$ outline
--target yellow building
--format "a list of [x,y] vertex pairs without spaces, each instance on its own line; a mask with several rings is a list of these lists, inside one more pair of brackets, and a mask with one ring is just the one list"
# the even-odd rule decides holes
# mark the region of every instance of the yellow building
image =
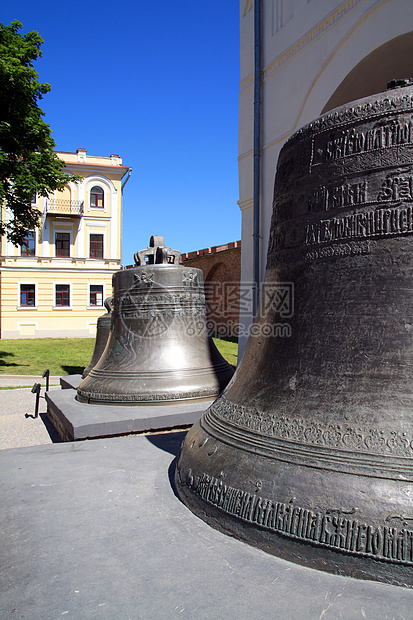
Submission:
[[[3,236],[1,240],[0,263],[0,338],[5,339],[40,337],[89,337],[95,335],[97,319],[104,311],[103,300],[112,293],[112,276],[121,266],[122,193],[132,169],[122,165],[122,160],[117,154],[109,157],[87,155],[86,149],[78,149],[76,153],[58,152],[58,157],[66,162],[65,171],[82,177],[82,181],[70,183],[61,192],[55,192],[47,197],[36,196],[35,203],[41,214],[40,227],[29,235],[21,246],[16,247]],[[3,207],[2,218],[8,218],[7,209]]]

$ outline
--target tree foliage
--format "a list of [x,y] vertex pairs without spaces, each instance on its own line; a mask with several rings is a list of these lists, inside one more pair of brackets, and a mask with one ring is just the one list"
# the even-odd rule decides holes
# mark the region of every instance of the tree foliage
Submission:
[[47,196],[50,191],[62,189],[67,182],[74,177],[63,172],[64,163],[53,151],[55,144],[51,134],[50,126],[43,120],[44,113],[37,104],[51,88],[50,84],[38,82],[38,74],[33,67],[33,61],[42,56],[40,49],[43,41],[39,34],[35,31],[24,34],[19,34],[22,24],[15,19],[9,26],[0,25],[0,203],[10,208],[11,216],[6,222],[3,215],[0,224],[0,234],[5,234],[16,246],[28,232],[38,226],[39,212],[32,205],[33,194]]

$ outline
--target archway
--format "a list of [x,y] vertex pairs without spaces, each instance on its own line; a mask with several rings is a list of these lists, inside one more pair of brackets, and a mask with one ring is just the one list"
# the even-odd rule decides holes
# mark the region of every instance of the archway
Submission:
[[380,92],[385,90],[388,82],[392,79],[413,77],[413,32],[409,32],[393,39],[380,46],[360,61],[347,75],[332,95],[322,110],[322,114],[345,103]]

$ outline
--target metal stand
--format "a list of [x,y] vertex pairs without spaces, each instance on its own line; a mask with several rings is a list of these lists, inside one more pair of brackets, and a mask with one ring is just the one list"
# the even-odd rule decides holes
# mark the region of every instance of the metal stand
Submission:
[[49,391],[49,380],[50,370],[48,369],[46,369],[43,374],[42,377],[42,378],[46,378],[46,386],[45,390],[46,392]]
[[35,410],[35,414],[34,417],[36,418],[38,417],[40,396],[41,384],[39,383],[35,383],[30,392],[36,394]]

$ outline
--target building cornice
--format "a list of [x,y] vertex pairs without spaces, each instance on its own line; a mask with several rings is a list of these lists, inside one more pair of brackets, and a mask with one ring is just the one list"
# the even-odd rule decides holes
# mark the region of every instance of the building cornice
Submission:
[[33,274],[37,272],[43,276],[46,273],[75,273],[84,275],[88,273],[94,274],[99,273],[101,274],[112,275],[120,270],[120,260],[119,262],[119,268],[113,268],[85,267],[81,268],[77,267],[71,267],[60,268],[43,265],[41,267],[37,266],[8,266],[1,265],[0,272],[24,272]]
[[[14,270],[23,269],[57,269],[71,269],[73,268],[66,265],[71,262],[74,266],[73,269],[101,269],[108,270],[110,265],[121,265],[121,259],[115,258],[106,258],[102,259],[98,258],[82,257],[72,257],[66,258],[41,256],[43,257],[27,257],[6,255],[0,257],[0,269],[10,269]],[[67,263],[64,266],[58,263]]]
[[64,171],[73,173],[81,176],[85,178],[94,175],[101,175],[109,178],[116,177],[119,181],[133,168],[122,166],[109,166],[84,163],[65,162],[65,166]]
[[253,199],[251,196],[251,198],[243,200],[238,201],[238,205],[241,211],[245,211],[253,208]]
[[[281,69],[283,65],[293,59],[293,57],[300,53],[318,38],[323,35],[345,17],[359,5],[367,1],[365,0],[346,0],[333,10],[324,18],[316,24],[294,43],[285,50],[276,58],[262,70],[262,79],[264,81]],[[253,86],[253,72],[240,82],[240,95]]]

